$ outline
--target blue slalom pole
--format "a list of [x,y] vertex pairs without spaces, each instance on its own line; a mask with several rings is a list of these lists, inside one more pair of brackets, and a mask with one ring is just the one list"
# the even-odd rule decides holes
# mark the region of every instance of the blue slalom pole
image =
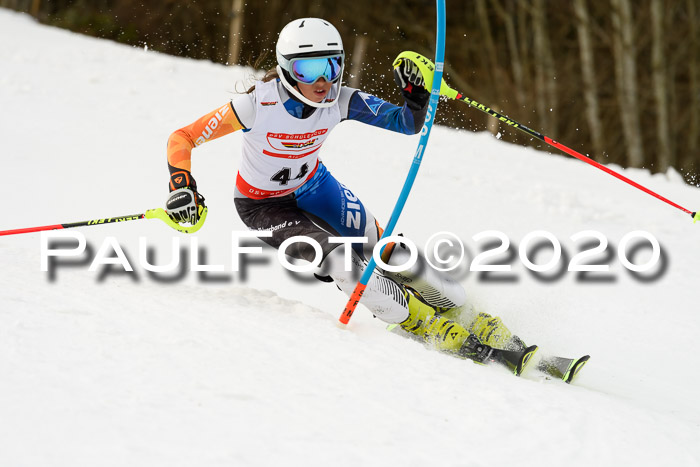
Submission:
[[[422,161],[423,156],[431,131],[440,96],[440,90],[444,64],[446,17],[445,0],[437,0],[437,28],[435,62],[435,69],[432,82],[431,96],[429,102],[425,122],[421,130],[421,136],[413,160],[411,167],[387,225],[381,239],[391,236],[401,214],[413,185]],[[348,323],[358,304],[376,266],[374,255],[370,260],[356,287],[339,319],[342,324]]]

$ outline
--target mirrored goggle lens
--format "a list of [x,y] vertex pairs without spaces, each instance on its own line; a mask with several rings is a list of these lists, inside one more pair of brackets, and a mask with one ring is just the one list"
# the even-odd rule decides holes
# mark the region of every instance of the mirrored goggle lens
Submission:
[[306,84],[311,84],[323,76],[327,81],[332,82],[336,81],[340,76],[343,60],[342,56],[333,56],[335,57],[298,59],[292,63],[292,67],[293,77],[297,80]]

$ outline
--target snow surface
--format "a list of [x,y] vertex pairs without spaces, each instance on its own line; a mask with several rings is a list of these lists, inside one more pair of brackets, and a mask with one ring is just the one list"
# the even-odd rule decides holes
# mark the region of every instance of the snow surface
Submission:
[[[398,228],[420,246],[436,231],[451,231],[464,240],[472,257],[483,245],[471,237],[486,230],[502,230],[515,246],[527,233],[543,229],[556,235],[570,258],[580,246],[569,238],[579,231],[597,230],[609,238],[611,256],[594,258],[612,266],[606,282],[582,282],[570,271],[549,282],[537,281],[515,256],[511,282],[486,282],[472,272],[459,276],[476,308],[502,317],[512,330],[549,353],[593,356],[573,386],[540,379],[533,371],[518,379],[498,367],[484,367],[427,350],[422,345],[393,334],[361,307],[346,330],[335,326],[346,299],[333,285],[293,278],[275,260],[251,265],[245,278],[230,271],[231,232],[245,230],[234,210],[232,195],[241,142],[239,133],[207,144],[194,152],[194,171],[211,211],[206,225],[196,236],[209,264],[226,268],[203,281],[194,271],[168,283],[149,276],[139,262],[139,237],[146,237],[164,264],[175,238],[191,240],[152,220],[80,229],[95,250],[109,237],[116,238],[136,272],[88,271],[89,262],[58,268],[53,280],[40,269],[40,234],[0,236],[0,466],[265,466],[274,465],[539,466],[700,465],[700,406],[695,358],[700,325],[697,303],[700,228],[685,214],[578,161],[504,143],[489,135],[437,127],[433,132],[420,173]],[[228,101],[254,74],[249,70],[171,57],[38,25],[26,16],[0,9],[0,128],[2,132],[3,188],[9,201],[0,230],[131,214],[162,205],[166,195],[165,142],[171,132]],[[412,159],[418,140],[346,121],[335,130],[323,150],[324,160],[336,177],[353,189],[380,220],[387,221]],[[667,266],[660,278],[636,281],[614,256],[622,236],[644,229],[660,241]],[[700,193],[673,173],[652,176],[645,170],[625,170],[628,176],[682,205],[697,210]]]

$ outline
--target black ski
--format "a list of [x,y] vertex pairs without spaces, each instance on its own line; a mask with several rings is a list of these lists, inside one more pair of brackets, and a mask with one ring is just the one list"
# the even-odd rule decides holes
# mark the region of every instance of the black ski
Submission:
[[492,353],[489,357],[489,361],[495,362],[504,365],[510,369],[516,376],[520,376],[528,364],[530,360],[538,350],[538,346],[532,345],[520,351],[516,351],[496,349],[492,349]]
[[[571,382],[585,364],[590,358],[589,354],[576,359],[545,355],[541,359],[538,363],[536,369],[548,376],[562,380],[568,384]],[[518,350],[523,350],[526,346],[524,342],[517,336],[512,336],[509,346],[513,349]]]
[[459,355],[483,364],[497,363],[507,367],[517,376],[521,375],[535,353],[539,348],[535,345],[516,350],[509,350],[497,349],[481,343],[477,337],[472,333],[460,350]]
[[560,379],[567,383],[570,383],[590,358],[589,354],[585,356],[575,359],[552,356],[545,356],[538,362],[537,369],[538,370],[549,376]]
[[[476,335],[470,334],[460,349],[455,353],[460,357],[469,359],[481,364],[487,364],[496,363],[505,366],[513,372],[516,376],[520,376],[528,365],[538,349],[537,345],[526,346],[521,340],[516,337],[517,341],[517,345],[507,350],[494,348],[482,343]],[[396,330],[407,337],[419,340],[415,335],[405,332],[397,324],[387,325],[387,330],[391,331]]]

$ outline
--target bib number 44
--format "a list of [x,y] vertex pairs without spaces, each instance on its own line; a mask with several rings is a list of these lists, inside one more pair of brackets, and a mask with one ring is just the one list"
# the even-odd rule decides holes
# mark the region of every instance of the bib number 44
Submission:
[[292,179],[292,169],[288,167],[284,167],[272,176],[270,180],[278,183],[283,186],[287,185],[291,179],[296,180],[304,178],[308,173],[308,164],[304,163],[300,168],[298,174]]

